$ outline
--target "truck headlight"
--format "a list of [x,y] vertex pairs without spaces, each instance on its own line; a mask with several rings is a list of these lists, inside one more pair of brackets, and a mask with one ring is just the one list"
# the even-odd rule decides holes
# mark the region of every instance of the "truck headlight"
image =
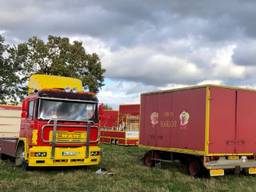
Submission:
[[47,156],[47,152],[32,152],[29,154],[33,157],[46,157]]
[[100,155],[100,151],[91,151],[90,154],[92,156],[99,156]]

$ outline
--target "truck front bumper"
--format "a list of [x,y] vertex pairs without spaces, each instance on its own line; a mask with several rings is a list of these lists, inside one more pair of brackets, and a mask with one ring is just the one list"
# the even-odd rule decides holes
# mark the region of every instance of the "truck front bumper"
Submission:
[[28,164],[29,167],[50,167],[50,166],[54,167],[75,166],[88,166],[97,165],[100,163],[101,159],[101,151],[100,147],[96,146],[90,146],[88,155],[87,157],[86,147],[56,147],[55,150],[54,157],[52,157],[52,148],[47,146],[39,147],[40,146],[35,146],[31,148],[30,148],[28,152],[28,156],[26,160]]

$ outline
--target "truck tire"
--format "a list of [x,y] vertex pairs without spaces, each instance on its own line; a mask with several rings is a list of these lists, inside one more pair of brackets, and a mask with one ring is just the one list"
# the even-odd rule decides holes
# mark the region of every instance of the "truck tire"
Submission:
[[202,164],[200,159],[196,158],[193,158],[188,161],[187,162],[187,171],[190,176],[195,177],[201,177],[203,172],[203,169]]
[[26,161],[25,160],[24,154],[25,156],[24,148],[24,144],[22,143],[23,144],[19,144],[16,150],[15,165],[18,167],[23,167],[25,171],[26,169],[27,171],[28,166]]
[[146,152],[143,158],[143,162],[145,166],[150,167],[154,167],[155,165],[158,161],[154,159],[160,159],[160,155],[159,152],[155,151],[149,151],[147,152]]

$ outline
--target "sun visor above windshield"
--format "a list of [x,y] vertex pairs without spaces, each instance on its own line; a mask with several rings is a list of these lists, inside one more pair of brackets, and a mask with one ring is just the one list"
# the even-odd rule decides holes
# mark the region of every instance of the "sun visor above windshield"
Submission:
[[83,92],[84,91],[81,80],[73,78],[60,76],[48,75],[36,74],[31,76],[28,84],[29,91],[28,89],[29,94],[34,92],[35,90],[40,91],[38,90],[49,89],[64,89],[68,88],[71,89],[75,89],[79,92]]

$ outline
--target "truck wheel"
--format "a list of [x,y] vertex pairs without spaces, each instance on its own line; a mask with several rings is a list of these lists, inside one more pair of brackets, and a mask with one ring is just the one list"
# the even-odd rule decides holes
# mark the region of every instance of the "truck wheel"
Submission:
[[202,172],[202,168],[201,163],[199,159],[193,158],[195,159],[190,159],[192,160],[188,161],[187,166],[187,170],[189,175],[195,177],[200,177]]
[[158,161],[154,159],[160,159],[160,156],[158,152],[154,151],[148,151],[144,156],[143,161],[145,166],[152,167],[154,167],[157,162]]
[[22,167],[21,166],[26,170],[28,167],[26,160],[25,162],[25,157],[24,146],[23,144],[19,144],[16,151],[15,165],[18,167]]

